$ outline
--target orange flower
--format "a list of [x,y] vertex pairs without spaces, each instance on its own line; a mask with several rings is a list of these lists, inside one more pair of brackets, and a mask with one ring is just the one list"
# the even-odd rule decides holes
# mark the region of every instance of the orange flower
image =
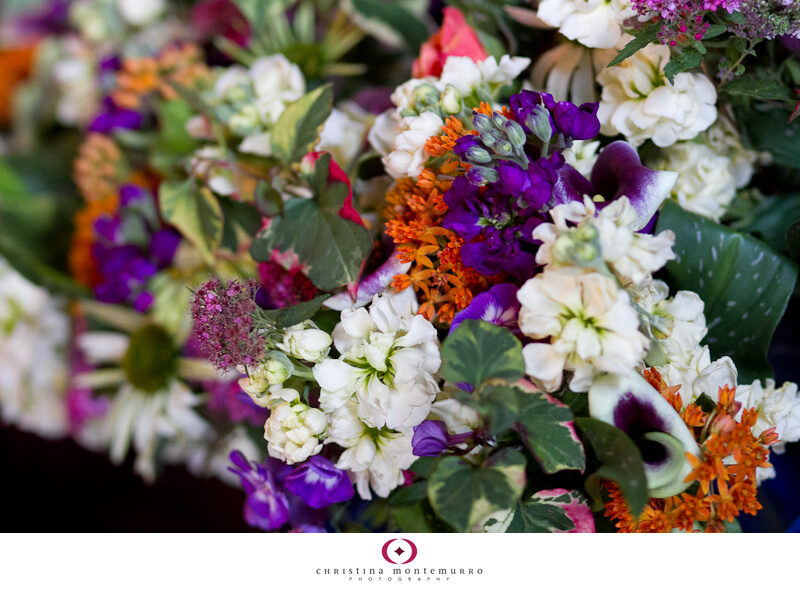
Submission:
[[74,229],[68,253],[68,265],[71,273],[77,282],[90,287],[97,285],[101,279],[91,251],[94,243],[94,223],[100,216],[113,214],[118,204],[118,197],[115,191],[100,198],[88,201],[83,209],[76,213],[74,219]]
[[97,133],[90,133],[85,137],[73,166],[73,177],[83,198],[89,202],[103,198],[112,193],[116,194],[120,185],[128,180],[130,174],[122,153],[113,140],[105,135]]
[[29,76],[31,69],[35,52],[35,45],[5,49],[0,49],[0,125],[6,125],[11,121],[13,106],[13,99],[15,88]]

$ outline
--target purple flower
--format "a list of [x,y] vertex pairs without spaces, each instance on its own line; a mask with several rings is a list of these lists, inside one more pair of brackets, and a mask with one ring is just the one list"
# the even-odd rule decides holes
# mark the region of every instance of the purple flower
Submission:
[[115,105],[112,99],[107,96],[103,102],[103,108],[94,119],[89,126],[89,131],[100,133],[109,133],[117,129],[125,129],[134,130],[139,128],[142,123],[142,115],[135,111],[121,108]]
[[413,454],[416,456],[439,456],[448,448],[448,435],[445,423],[439,420],[427,420],[414,427],[414,432],[412,440]]
[[269,531],[278,529],[288,521],[290,513],[288,500],[285,494],[277,485],[273,473],[263,465],[249,462],[240,451],[232,451],[229,457],[235,466],[227,468],[240,478],[243,488],[247,495],[243,510],[245,520],[250,526]]
[[668,171],[654,171],[642,165],[639,155],[633,146],[623,141],[616,141],[604,148],[600,153],[591,174],[591,181],[587,181],[579,172],[567,164],[558,170],[558,178],[554,190],[555,202],[559,204],[582,199],[584,195],[601,195],[609,202],[626,195],[639,216],[637,231],[647,226],[669,194],[677,179],[677,173]]
[[[203,383],[204,388],[209,394],[208,408],[212,411],[226,415],[233,422],[244,422],[262,428],[268,416],[268,410],[258,406],[252,401],[251,397],[241,390],[237,380],[230,381],[216,381]],[[193,337],[189,339],[196,341]]]
[[575,140],[587,140],[596,137],[600,130],[600,123],[596,114],[599,107],[599,103],[585,103],[580,106],[567,102],[558,102],[551,111],[557,127],[562,134]]
[[451,324],[449,333],[451,333],[466,319],[480,320],[509,328],[514,332],[518,331],[517,323],[520,306],[516,296],[519,286],[504,283],[493,286],[490,290],[475,296],[469,305],[455,316]]
[[353,496],[353,485],[345,471],[338,469],[330,460],[316,454],[303,463],[284,479],[284,483],[287,489],[310,507],[317,508],[322,508],[335,503],[350,500]]
[[598,103],[585,103],[579,106],[569,102],[557,102],[550,94],[525,90],[510,97],[510,109],[515,121],[523,126],[527,132],[536,134],[537,121],[541,116],[542,112],[547,111],[552,137],[560,133],[566,141],[578,139],[592,139],[599,133],[600,123],[596,115],[598,108]]

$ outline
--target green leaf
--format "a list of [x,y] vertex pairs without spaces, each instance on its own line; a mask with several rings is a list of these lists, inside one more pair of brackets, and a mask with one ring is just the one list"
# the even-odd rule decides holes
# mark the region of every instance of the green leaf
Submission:
[[723,25],[717,24],[713,24],[708,27],[703,37],[703,40],[709,40],[716,37],[721,35],[727,32],[727,27]]
[[417,53],[421,44],[426,41],[429,34],[426,25],[410,11],[402,5],[384,0],[352,0],[353,7],[364,17],[382,22],[400,35],[408,46],[412,53]]
[[731,225],[736,230],[751,234],[765,242],[774,249],[783,253],[788,253],[788,247],[786,239],[787,234],[792,224],[800,220],[800,194],[767,197],[744,217]]
[[266,217],[271,217],[283,213],[284,207],[283,198],[279,192],[267,183],[262,181],[257,184],[254,194],[254,199],[256,207],[261,214]]
[[240,242],[249,243],[261,227],[262,223],[261,214],[253,204],[234,200],[227,198],[220,198],[219,201],[223,214],[224,221],[221,245],[233,252],[237,252],[240,246]]
[[753,149],[760,151],[768,151],[773,157],[773,163],[779,166],[784,166],[800,170],[800,140],[798,127],[786,124],[789,114],[789,109],[773,108],[758,110],[753,108],[739,109],[737,118],[742,124]]
[[443,365],[441,371],[445,379],[455,383],[466,382],[477,387],[483,381],[492,378],[500,378],[512,381],[524,377],[524,364],[521,345],[518,339],[506,328],[482,321],[468,319],[463,321],[445,340],[442,350]]
[[670,229],[677,235],[674,249],[677,257],[666,266],[667,280],[673,291],[689,290],[697,293],[705,303],[705,313],[709,331],[706,339],[713,357],[730,356],[738,368],[741,383],[770,376],[771,372],[767,359],[767,350],[776,327],[788,303],[797,277],[797,266],[761,241],[684,210],[674,202],[666,201],[659,216],[657,231]]
[[734,12],[729,14],[729,16],[730,20],[737,24],[742,24],[746,23],[744,15],[740,12]]
[[320,130],[331,112],[333,96],[331,86],[327,84],[312,91],[288,106],[279,118],[271,134],[271,145],[273,153],[287,163],[292,163],[298,161],[311,150],[318,139]]
[[484,518],[496,511],[511,508],[521,495],[525,485],[525,459],[519,452],[506,448],[490,456],[482,466],[476,467],[462,458],[451,456],[442,459],[429,479],[428,488],[428,498],[437,515],[459,532],[468,532]]
[[648,501],[647,481],[641,453],[633,441],[621,430],[604,422],[589,417],[577,418],[575,422],[592,447],[601,467],[588,477],[585,484],[588,493],[595,501],[595,511],[603,505],[600,486],[603,479],[612,480],[619,486],[632,513],[637,516],[641,513]]
[[321,290],[332,290],[340,286],[356,282],[363,262],[373,245],[369,233],[364,227],[338,216],[338,209],[323,208],[318,201],[298,198],[288,202],[283,216],[272,218],[268,226],[256,237],[250,251],[256,261],[267,261],[275,247],[281,251],[294,250],[302,263],[307,266],[307,276]]
[[649,25],[643,29],[629,42],[625,46],[608,65],[607,67],[611,67],[619,64],[632,55],[649,44],[657,41],[659,33],[661,29],[661,24],[657,22]]
[[[580,492],[563,490],[562,494],[551,496],[547,491],[534,494],[529,500],[518,502],[514,510],[513,518],[506,533],[539,533],[568,532],[574,530],[576,526],[575,522],[570,518],[566,509],[576,502],[585,506],[586,500]],[[584,509],[588,511],[588,506]]]
[[800,261],[800,221],[797,221],[786,231],[786,240],[789,252],[793,260],[797,262]]
[[321,294],[312,299],[287,308],[278,309],[265,311],[261,311],[261,315],[273,322],[278,329],[286,328],[302,322],[312,317],[320,308],[322,304],[330,295],[326,294]]
[[189,179],[183,182],[163,182],[159,189],[159,206],[163,217],[166,222],[174,226],[193,244],[198,248],[207,262],[211,262],[217,248],[221,243],[223,232],[223,215],[221,207],[216,197],[208,189],[199,189],[193,179]]
[[546,392],[533,390],[518,392],[519,413],[514,428],[522,437],[524,444],[538,461],[544,472],[550,474],[564,470],[578,470],[582,472],[586,466],[585,456],[583,447],[575,432],[573,424],[573,413],[567,406],[551,397]]
[[480,396],[478,400],[465,394],[468,398],[466,404],[478,410],[479,414],[488,425],[488,435],[495,436],[511,428],[514,424],[519,414],[519,401],[518,396],[522,393],[517,389],[505,383],[490,382],[480,387]]
[[732,80],[723,86],[724,91],[730,94],[746,96],[763,100],[774,100],[791,101],[793,98],[789,88],[777,80],[771,79],[760,79],[753,76],[742,76]]
[[687,71],[702,64],[702,54],[695,49],[686,47],[680,55],[673,57],[664,68],[664,74],[672,85],[673,85],[675,76],[680,73]]

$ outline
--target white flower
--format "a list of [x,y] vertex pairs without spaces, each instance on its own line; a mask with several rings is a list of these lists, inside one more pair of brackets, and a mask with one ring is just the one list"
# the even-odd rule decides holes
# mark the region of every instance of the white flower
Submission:
[[400,120],[397,114],[394,110],[388,110],[376,117],[368,133],[368,139],[370,146],[383,156],[387,155],[392,151],[396,135],[400,132]]
[[455,435],[466,433],[475,430],[480,424],[480,416],[476,410],[460,402],[453,398],[449,398],[436,401],[432,404],[430,418],[440,420],[444,422],[449,433]]
[[[271,56],[259,58],[251,65],[249,73],[254,85],[256,95],[261,106],[273,102],[289,103],[299,99],[305,94],[305,80],[299,67],[289,61],[281,53]],[[275,122],[284,108],[267,107],[270,114],[266,119],[270,122]]]
[[658,340],[670,363],[687,364],[691,361],[691,357],[707,333],[706,320],[704,314],[704,302],[696,293],[689,291],[678,291],[672,299],[664,301],[656,305],[655,314],[668,317],[671,323],[671,327],[666,338]]
[[711,219],[718,220],[735,196],[737,186],[733,171],[732,161],[727,157],[716,152],[707,145],[688,141],[676,143],[660,151],[658,158],[650,163],[654,169],[676,171],[678,175],[677,181],[671,192],[671,198],[676,201],[685,209]]
[[118,0],[117,5],[118,9],[125,20],[130,24],[134,26],[142,26],[147,24],[155,19],[163,13],[166,7],[166,2],[163,0]]
[[574,42],[564,42],[542,54],[536,62],[531,73],[531,79],[534,89],[543,90],[553,95],[556,100],[563,101],[568,100],[577,104],[597,101],[599,97],[596,85],[596,75],[612,61],[617,52],[613,49],[591,49]]
[[268,451],[270,456],[291,464],[304,461],[311,456],[320,452],[322,448],[321,438],[324,434],[326,429],[326,418],[323,412],[299,402],[292,404],[285,402],[272,408],[270,415],[265,424],[264,438],[268,441]]
[[513,57],[504,54],[498,62],[492,55],[477,63],[468,57],[458,56],[449,56],[444,65],[438,86],[442,92],[449,85],[455,87],[463,97],[469,95],[481,86],[487,86],[492,90],[500,88],[512,82],[530,63],[530,59],[522,57]]
[[737,370],[731,359],[727,355],[711,363],[709,346],[696,347],[686,362],[682,362],[675,357],[665,368],[660,370],[665,381],[670,386],[680,385],[681,398],[684,404],[694,402],[700,395],[705,394],[714,400],[718,400],[718,391],[722,386],[735,387],[737,380]]
[[283,352],[272,351],[269,356],[255,367],[249,370],[249,375],[239,380],[240,387],[258,404],[260,404],[260,400],[270,387],[281,384],[287,380],[292,374],[294,369],[292,362]]
[[546,23],[559,29],[559,32],[569,39],[576,40],[587,47],[602,48],[612,48],[618,44],[623,34],[620,25],[625,19],[636,15],[627,0],[542,0],[538,7],[537,16]]
[[742,402],[742,410],[746,408],[755,408],[758,412],[758,419],[752,433],[757,436],[769,429],[774,427],[780,442],[771,448],[778,453],[783,453],[786,443],[797,442],[800,438],[800,400],[797,383],[787,382],[777,388],[774,379],[766,379],[764,387],[758,379],[749,385],[738,385],[736,392],[736,400]]
[[444,123],[440,116],[433,112],[427,111],[420,115],[405,117],[401,120],[393,146],[394,150],[382,159],[387,172],[394,178],[401,178],[406,176],[417,177],[429,156],[424,149],[425,144],[429,137],[440,134]]
[[[576,201],[554,207],[550,213],[554,222],[541,224],[533,231],[533,237],[543,242],[536,254],[536,263],[557,267],[573,263],[570,252],[573,248],[582,246],[591,248],[594,241],[599,245],[599,254],[623,284],[641,287],[651,280],[651,275],[675,257],[672,248],[674,241],[674,232],[668,230],[655,235],[638,233],[635,229],[638,223],[639,217],[627,198],[623,196],[597,211],[595,204],[589,197],[585,197],[583,203]],[[588,265],[590,261],[587,254],[577,253]],[[571,227],[567,222],[579,225]]]
[[412,430],[397,432],[384,428],[378,431],[372,430],[357,416],[357,404],[351,400],[330,415],[328,442],[334,442],[345,448],[337,463],[337,467],[351,471],[359,494],[365,500],[371,499],[370,487],[379,497],[387,497],[390,491],[404,483],[402,470],[410,467],[416,459],[412,451]]
[[328,356],[333,340],[329,334],[317,328],[313,322],[307,321],[290,327],[284,333],[283,342],[277,347],[290,356],[307,362],[318,363]]
[[746,149],[743,145],[738,131],[734,123],[726,117],[719,117],[716,123],[705,132],[705,140],[709,147],[719,154],[725,155],[730,161],[729,166],[737,189],[743,188],[749,184],[754,171],[754,164],[759,163],[766,166],[773,160],[770,152],[758,152]]
[[547,339],[547,343],[531,343],[524,346],[523,353],[527,373],[549,392],[555,390],[561,385],[564,369],[574,373],[569,386],[572,391],[582,392],[587,390],[598,371],[621,374],[631,371],[644,356],[648,339],[638,331],[639,321],[638,315],[631,305],[629,296],[612,278],[595,272],[588,272],[572,267],[547,270],[526,282],[516,296],[521,304],[519,325],[522,332],[535,340]]
[[316,147],[318,151],[329,151],[334,159],[343,169],[348,169],[361,150],[366,133],[368,113],[354,103],[346,103],[337,108],[333,108],[321,131],[319,141]]
[[588,179],[590,175],[598,156],[598,150],[600,146],[600,141],[595,141],[575,140],[570,148],[563,152],[565,163],[570,165],[576,169],[584,176]]
[[24,278],[0,257],[0,415],[4,421],[14,424],[21,429],[44,437],[53,438],[65,435],[68,428],[66,408],[63,397],[67,386],[68,370],[66,355],[70,328],[69,319],[62,308],[63,303]]
[[670,51],[668,46],[652,44],[640,50],[620,64],[603,70],[596,78],[603,88],[598,113],[602,133],[608,135],[623,134],[629,142],[637,146],[650,138],[658,147],[666,147],[681,139],[686,140],[692,139],[712,125],[717,118],[716,91],[710,80],[703,74],[679,73],[674,77],[674,85],[669,83],[662,70],[669,60]]
[[423,317],[415,314],[417,301],[404,292],[375,296],[369,310],[360,308],[343,311],[340,322],[333,331],[334,343],[341,356],[337,359],[327,359],[314,366],[313,374],[321,388],[320,405],[326,413],[338,409],[354,396],[357,402],[357,415],[370,427],[379,428],[408,429],[422,422],[429,413],[432,402],[439,390],[435,375],[441,364],[436,328]]
[[98,111],[98,85],[96,79],[95,56],[88,46],[76,38],[69,38],[60,44],[45,44],[41,52],[57,52],[57,59],[51,68],[56,90],[56,117],[60,123],[69,126],[81,126],[89,123]]

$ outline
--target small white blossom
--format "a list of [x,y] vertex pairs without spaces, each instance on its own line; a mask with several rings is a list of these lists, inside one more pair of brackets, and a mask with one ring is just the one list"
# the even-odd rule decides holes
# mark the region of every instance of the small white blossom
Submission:
[[547,270],[524,283],[517,296],[521,304],[519,327],[524,334],[534,339],[548,341],[528,344],[523,349],[526,372],[548,392],[560,388],[564,370],[574,373],[569,385],[571,390],[579,392],[587,391],[598,371],[621,374],[632,370],[644,357],[648,340],[639,330],[639,316],[631,305],[629,295],[618,286],[614,279],[596,272],[586,272],[578,268],[568,267],[552,270]]
[[358,416],[369,426],[377,428],[410,429],[424,420],[439,389],[435,375],[441,364],[436,328],[422,316],[415,314],[417,306],[413,296],[403,292],[396,294],[375,296],[369,310],[360,308],[343,311],[340,322],[333,331],[334,344],[341,356],[337,359],[327,359],[314,366],[313,374],[321,388],[320,403],[325,412],[335,411],[355,396]]
[[651,280],[651,275],[675,257],[672,247],[674,243],[674,233],[668,230],[655,235],[638,233],[635,229],[639,216],[626,197],[616,199],[598,211],[594,202],[586,196],[582,203],[576,201],[554,207],[550,212],[553,222],[539,225],[533,232],[533,237],[543,242],[536,254],[536,263],[556,267],[570,263],[559,253],[573,246],[578,247],[582,245],[589,247],[595,239],[599,248],[597,252],[623,284],[641,287]]
[[166,4],[165,0],[118,0],[117,5],[119,11],[127,23],[134,26],[142,26],[147,24],[154,20],[162,14],[166,8]]
[[378,430],[369,428],[357,415],[357,403],[351,400],[330,415],[329,436],[327,441],[336,443],[345,448],[337,463],[338,468],[349,470],[353,475],[357,490],[362,498],[366,500],[371,499],[370,487],[379,497],[387,497],[392,490],[404,483],[403,469],[409,468],[416,459],[412,450],[413,429],[398,432],[385,428]]
[[797,384],[790,382],[784,383],[781,387],[777,387],[774,379],[765,379],[765,387],[757,380],[748,385],[739,385],[736,390],[736,400],[742,402],[742,408],[755,408],[758,412],[758,419],[752,433],[756,436],[771,428],[775,428],[780,442],[771,448],[778,453],[782,453],[785,449],[785,444],[800,441],[800,397]]
[[680,140],[692,139],[712,125],[717,117],[716,101],[717,97],[713,83],[704,74],[680,73],[674,77],[674,84],[670,84],[663,72],[670,56],[669,46],[652,44],[640,50],[620,64],[601,71],[597,78],[602,87],[602,95],[598,112],[602,133],[611,136],[621,133],[636,147],[649,138],[659,147],[666,147]]
[[709,346],[696,347],[686,362],[681,362],[675,358],[663,369],[659,369],[666,383],[670,386],[681,385],[680,392],[683,403],[687,404],[695,401],[700,395],[705,394],[714,400],[718,400],[718,391],[722,386],[735,387],[737,380],[737,370],[732,360],[726,356],[711,362]]
[[284,382],[292,375],[294,367],[291,361],[284,353],[272,351],[267,358],[254,367],[249,370],[249,375],[239,380],[240,387],[255,401],[260,398],[274,385],[279,385]]
[[398,127],[398,134],[394,137],[393,151],[382,159],[387,172],[394,178],[401,178],[406,176],[417,177],[429,156],[424,149],[425,144],[429,137],[440,134],[444,122],[439,115],[431,111],[427,111],[418,116],[403,117]]
[[315,148],[319,151],[326,151],[331,153],[333,159],[344,169],[348,169],[353,162],[355,157],[359,154],[364,143],[367,127],[368,113],[354,103],[345,103],[337,108],[333,108],[320,133],[319,142]]
[[326,418],[323,412],[299,402],[292,404],[284,402],[272,408],[270,415],[265,424],[265,430],[264,437],[267,441],[269,455],[291,464],[304,461],[311,456],[320,452],[322,448],[321,438],[327,429]]
[[613,48],[619,43],[622,36],[621,24],[625,19],[636,15],[628,0],[542,0],[538,5],[537,17],[549,25],[558,28],[560,33],[569,39],[576,40],[587,47],[600,48]]
[[563,152],[566,164],[570,165],[579,171],[584,177],[589,178],[598,156],[598,150],[601,142],[597,141],[575,140],[570,148]]
[[322,330],[318,329],[312,321],[307,321],[290,327],[285,331],[282,343],[277,345],[280,349],[290,356],[307,362],[318,363],[328,356],[333,340],[329,334]]

